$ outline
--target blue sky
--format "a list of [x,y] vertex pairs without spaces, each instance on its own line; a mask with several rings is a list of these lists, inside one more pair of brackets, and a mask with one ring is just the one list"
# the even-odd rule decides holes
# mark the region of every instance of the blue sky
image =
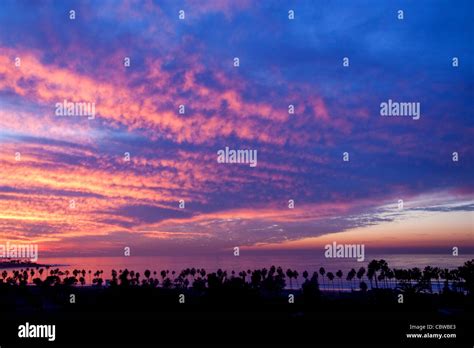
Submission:
[[[282,247],[295,241],[302,248],[316,247],[318,238],[356,229],[417,218],[420,231],[431,228],[425,212],[445,217],[447,232],[419,238],[416,248],[448,248],[454,242],[472,248],[473,156],[473,3],[469,1],[324,1],[270,2],[192,1],[67,2],[49,1],[2,1],[0,8],[0,166],[3,175],[0,184],[0,238],[39,242],[50,253],[73,254],[80,245],[89,245],[91,254],[98,252],[113,254],[128,242],[143,252],[224,251],[235,245],[252,248],[262,245]],[[96,119],[54,117],[54,104],[64,101],[95,103],[97,112]],[[258,166],[216,163],[216,152],[225,147],[258,150]],[[380,117],[380,103],[390,100],[421,103],[421,117]],[[391,244],[362,231],[359,242],[385,247]],[[407,203],[405,211],[379,217],[401,198]],[[406,230],[407,239],[399,241],[399,249],[411,243]],[[288,199],[296,200],[296,209],[288,209]],[[131,57],[131,67],[123,67],[124,57]],[[177,113],[180,104],[187,106],[185,115]],[[288,20],[288,10],[295,10],[295,20]],[[452,67],[452,57],[459,57],[459,67]],[[349,57],[351,66],[343,67],[342,58]],[[295,114],[287,114],[289,104],[295,105]],[[404,20],[397,19],[397,10],[404,10]],[[350,154],[350,162],[342,161],[344,151]],[[69,19],[69,10],[77,11],[75,20]],[[452,152],[459,153],[459,162],[452,161]],[[179,20],[178,11],[185,10],[185,20]],[[182,198],[187,203],[184,210],[177,205]],[[234,57],[241,59],[239,68],[233,66]],[[123,161],[125,151],[131,154],[131,161]],[[14,66],[16,57],[21,58],[21,67]],[[69,209],[72,199],[77,207]]]

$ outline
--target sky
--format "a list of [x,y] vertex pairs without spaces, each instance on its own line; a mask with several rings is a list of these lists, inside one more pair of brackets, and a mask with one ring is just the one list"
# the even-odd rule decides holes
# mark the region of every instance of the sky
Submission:
[[[133,255],[147,255],[230,252],[236,245],[245,250],[319,250],[327,243],[363,243],[367,248],[404,252],[449,252],[454,245],[462,251],[474,251],[474,178],[473,63],[474,3],[470,1],[246,1],[6,1],[0,1],[0,242],[37,243],[42,255],[122,255],[124,247],[131,247]],[[389,101],[420,103],[421,118],[380,116],[380,104]],[[218,163],[217,151],[227,148],[257,151],[258,164],[254,168],[244,163]],[[58,117],[56,104],[66,102],[95,104],[95,117]],[[130,57],[130,66],[124,66],[124,57]],[[349,58],[349,66],[343,66],[343,57]],[[184,115],[179,113],[179,105],[185,105]],[[295,19],[287,18],[291,9]],[[454,68],[453,57],[460,63]]]

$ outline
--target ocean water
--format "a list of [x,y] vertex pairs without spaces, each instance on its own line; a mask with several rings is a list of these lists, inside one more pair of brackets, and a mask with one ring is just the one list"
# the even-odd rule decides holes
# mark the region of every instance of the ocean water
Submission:
[[[98,270],[104,271],[102,277],[110,280],[112,268],[117,271],[126,269],[138,272],[143,276],[145,270],[156,271],[158,276],[161,270],[166,270],[179,272],[186,268],[204,268],[207,273],[216,271],[220,269],[228,271],[229,276],[232,269],[236,272],[266,267],[268,269],[273,265],[282,267],[285,272],[289,268],[299,272],[299,278],[290,285],[295,286],[303,281],[302,274],[305,269],[311,275],[314,271],[318,271],[320,267],[324,267],[326,271],[336,273],[339,269],[344,273],[341,282],[337,277],[334,281],[335,286],[349,291],[352,285],[345,280],[348,272],[353,268],[357,271],[361,267],[367,268],[368,263],[373,259],[383,259],[387,261],[390,268],[408,268],[417,267],[422,269],[426,266],[438,267],[452,269],[462,265],[465,261],[474,259],[474,254],[458,256],[435,254],[396,254],[368,255],[363,262],[358,262],[354,259],[328,258],[313,253],[289,254],[278,253],[274,254],[227,256],[218,255],[214,256],[161,256],[99,257],[41,258],[37,263],[53,265],[62,270],[84,269],[93,273]],[[319,276],[320,286],[331,290],[332,286],[325,278],[325,283]],[[89,284],[89,275],[86,280]],[[356,279],[354,284],[358,287]]]
[[323,267],[328,271],[335,272],[340,269],[345,273],[354,267],[357,271],[361,266],[367,268],[368,263],[373,259],[386,259],[390,268],[407,268],[418,267],[422,269],[426,266],[438,267],[451,269],[462,265],[465,261],[474,259],[474,254],[458,256],[435,254],[394,254],[372,255],[367,256],[363,262],[359,262],[353,259],[341,258],[328,258],[308,253],[309,254],[287,255],[281,254],[273,255],[217,256],[157,256],[101,257],[39,258],[38,263],[58,265],[60,269],[70,269],[103,270],[105,274],[110,274],[112,269],[118,270],[127,268],[135,271],[142,272],[148,269],[152,271],[170,270],[179,271],[186,268],[204,268],[209,272],[215,271],[220,268],[229,272],[233,270],[238,271],[275,266],[281,266],[285,271],[289,268],[301,272],[305,270],[311,273]]

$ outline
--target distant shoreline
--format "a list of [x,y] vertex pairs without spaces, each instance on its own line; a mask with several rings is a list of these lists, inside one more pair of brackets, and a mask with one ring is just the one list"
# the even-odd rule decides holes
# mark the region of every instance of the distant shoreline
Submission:
[[24,268],[24,267],[31,268],[37,268],[43,267],[41,268],[49,267],[66,266],[68,265],[48,264],[40,264],[32,262],[21,262],[17,263],[13,262],[6,262],[2,261],[1,263],[0,261],[0,269],[8,269],[21,267]]

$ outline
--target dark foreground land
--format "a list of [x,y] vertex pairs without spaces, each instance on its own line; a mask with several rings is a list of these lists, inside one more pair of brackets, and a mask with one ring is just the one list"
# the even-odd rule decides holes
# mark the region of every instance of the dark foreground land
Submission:
[[[432,346],[436,345],[472,347],[474,340],[473,310],[474,306],[473,275],[473,263],[469,262],[458,269],[456,282],[450,277],[435,285],[429,275],[430,269],[414,277],[416,273],[399,274],[397,281],[391,288],[381,276],[382,270],[377,266],[369,281],[378,276],[378,282],[371,287],[361,284],[350,292],[320,291],[318,276],[305,274],[303,285],[294,291],[284,287],[292,274],[273,268],[232,275],[221,272],[199,275],[184,271],[172,278],[165,272],[159,282],[150,271],[140,282],[126,270],[116,273],[104,287],[103,281],[96,281],[94,286],[75,285],[74,281],[54,274],[33,283],[24,279],[5,278],[0,285],[0,344],[2,348],[15,344],[39,346],[39,344],[54,345],[76,344],[81,347],[94,343],[113,346],[124,345],[132,347],[154,342],[156,346],[195,345],[222,346],[232,343],[295,347],[304,343],[383,346],[392,345]],[[18,338],[18,326],[25,323],[56,324],[56,340],[51,343],[39,338],[27,340]],[[183,282],[191,276],[193,282]]]

